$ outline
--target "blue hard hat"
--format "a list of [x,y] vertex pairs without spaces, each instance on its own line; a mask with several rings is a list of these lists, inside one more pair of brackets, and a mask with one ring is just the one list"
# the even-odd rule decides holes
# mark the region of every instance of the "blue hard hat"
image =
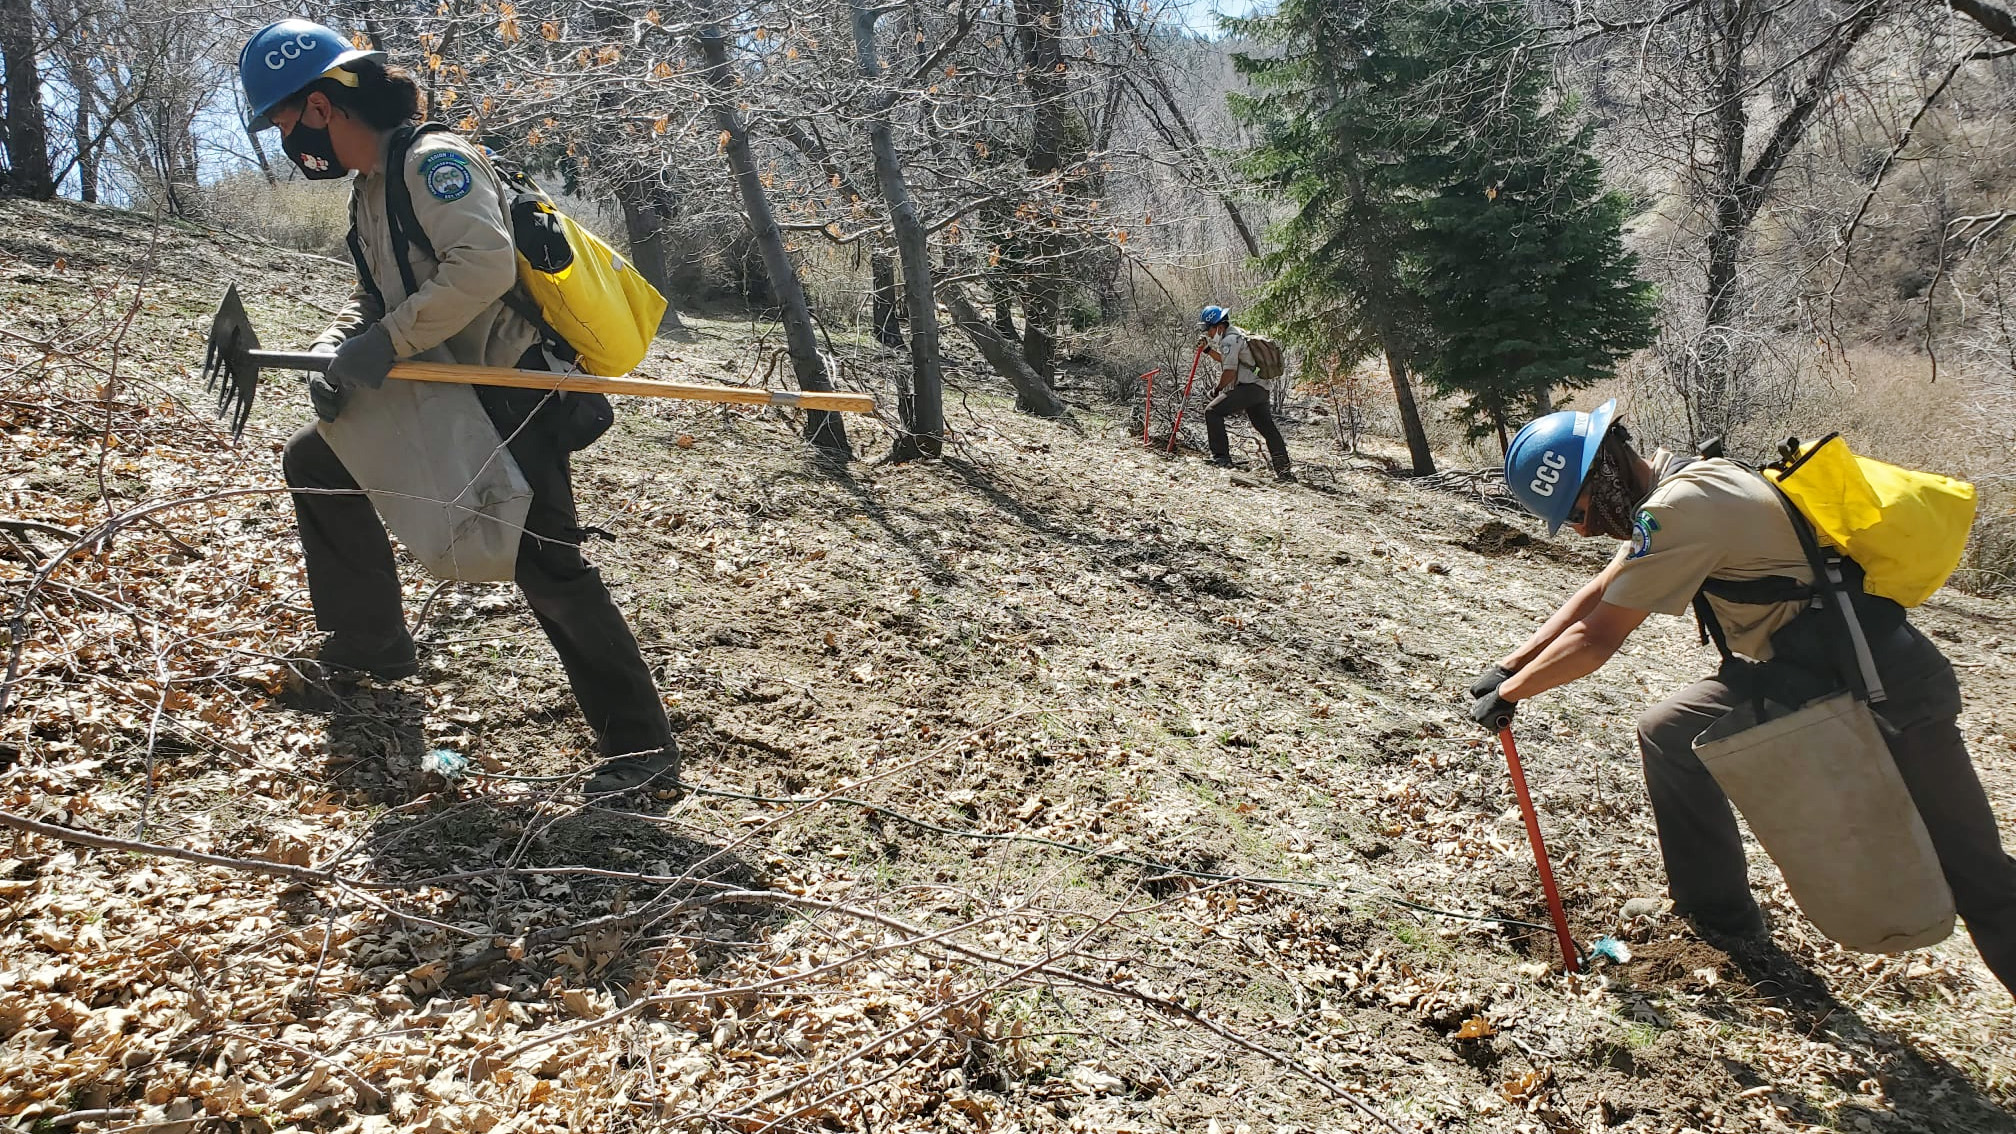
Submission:
[[1199,329],[1208,329],[1229,319],[1231,312],[1225,308],[1217,305],[1210,305],[1203,308],[1199,317]]
[[385,61],[384,52],[356,49],[346,37],[326,26],[303,19],[287,19],[266,26],[250,38],[242,49],[239,62],[239,75],[252,116],[247,129],[257,132],[273,125],[267,113],[332,69],[359,60]]
[[1526,509],[1546,522],[1550,536],[1557,532],[1571,511],[1615,415],[1617,401],[1611,399],[1592,412],[1562,411],[1541,417],[1523,427],[1508,447],[1504,473],[1509,488]]

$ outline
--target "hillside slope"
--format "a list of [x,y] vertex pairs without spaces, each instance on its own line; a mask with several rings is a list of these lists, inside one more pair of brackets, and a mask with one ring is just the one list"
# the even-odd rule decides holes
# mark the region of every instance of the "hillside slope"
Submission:
[[[1624,920],[1623,905],[1662,886],[1631,730],[1636,709],[1712,665],[1687,623],[1655,618],[1606,671],[1521,713],[1520,744],[1578,938],[1624,937],[1634,960],[1564,977],[1549,932],[1430,911],[1545,923],[1535,872],[1498,751],[1461,718],[1460,690],[1601,563],[1595,548],[1547,543],[1518,517],[1336,460],[1315,428],[1294,442],[1305,482],[1261,486],[1142,450],[1102,405],[1080,406],[1075,429],[1014,415],[1005,390],[967,366],[953,457],[822,472],[777,411],[627,402],[614,433],[576,461],[584,520],[617,536],[590,547],[656,665],[697,792],[646,807],[585,805],[577,789],[589,742],[550,650],[510,586],[436,586],[405,564],[423,651],[422,679],[323,699],[289,687],[283,660],[314,640],[288,504],[277,490],[279,445],[308,415],[291,377],[272,374],[241,444],[210,422],[194,377],[210,308],[235,277],[269,346],[307,338],[348,290],[345,265],[106,210],[0,202],[0,415],[6,438],[0,564],[9,618],[20,612],[20,679],[0,727],[0,808],[38,821],[238,860],[208,864],[15,832],[0,842],[0,1114],[19,1129],[868,1130],[2016,1130],[2012,1006],[1962,936],[1908,957],[1849,956],[1818,939],[1753,852],[1785,957],[1738,965],[1655,912]],[[1971,708],[1963,721],[2008,833],[2016,837],[2015,605],[1943,596],[1921,618],[1963,668]],[[769,349],[748,324],[695,319],[695,341],[660,344],[650,374],[760,381]],[[899,358],[840,344],[849,372],[878,390]],[[857,418],[857,446],[884,452],[887,430]]]

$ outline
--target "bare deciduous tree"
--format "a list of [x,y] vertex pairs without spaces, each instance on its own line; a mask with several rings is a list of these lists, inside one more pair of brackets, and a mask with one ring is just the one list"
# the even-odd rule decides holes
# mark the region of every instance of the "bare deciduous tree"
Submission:
[[42,96],[42,80],[35,17],[30,0],[0,0],[0,65],[4,65],[6,178],[0,187],[9,193],[45,200],[55,195]]

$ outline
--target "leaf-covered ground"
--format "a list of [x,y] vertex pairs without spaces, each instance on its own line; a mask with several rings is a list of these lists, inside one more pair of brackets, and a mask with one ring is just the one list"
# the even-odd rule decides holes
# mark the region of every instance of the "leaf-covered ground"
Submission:
[[[328,696],[290,685],[285,659],[314,640],[277,452],[307,412],[292,378],[272,374],[242,443],[212,424],[194,372],[217,294],[236,278],[269,346],[306,339],[346,292],[346,265],[103,209],[0,203],[0,579],[14,682],[0,727],[0,809],[36,822],[237,860],[238,866],[66,842],[43,830],[0,833],[0,1117],[21,1130],[1122,1130],[2016,1130],[2012,1006],[1964,938],[1899,958],[1845,955],[1816,936],[1753,854],[1784,955],[1732,961],[1657,911],[1661,880],[1631,732],[1637,709],[1711,665],[1686,623],[1655,619],[1604,673],[1521,713],[1521,746],[1578,937],[1626,939],[1634,959],[1564,977],[1550,933],[1429,911],[1545,922],[1544,904],[1499,752],[1460,718],[1459,691],[1598,565],[1595,549],[1546,543],[1515,515],[1336,457],[1320,424],[1294,433],[1302,484],[1258,483],[1141,450],[1116,407],[1079,393],[1075,425],[1028,420],[974,363],[954,365],[956,443],[943,461],[821,469],[777,412],[635,401],[575,473],[586,520],[619,537],[590,547],[644,642],[686,750],[686,796],[590,806],[577,790],[590,745],[553,656],[512,588],[408,581],[425,666],[419,680]],[[2004,823],[2016,815],[2016,722],[2008,711],[2016,606],[1942,595],[1920,617],[1963,669],[1969,738]],[[776,339],[743,319],[699,319],[646,370],[670,377],[763,382]],[[848,376],[881,393],[900,358],[836,339]],[[885,426],[852,420],[858,450],[886,452]]]

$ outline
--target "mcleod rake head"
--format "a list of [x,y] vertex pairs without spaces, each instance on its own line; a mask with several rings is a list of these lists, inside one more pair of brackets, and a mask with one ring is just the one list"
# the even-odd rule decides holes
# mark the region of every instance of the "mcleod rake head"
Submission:
[[257,392],[259,365],[252,355],[261,346],[234,284],[228,288],[212,321],[204,363],[205,392],[215,392],[218,417],[229,417],[233,438],[241,436]]

